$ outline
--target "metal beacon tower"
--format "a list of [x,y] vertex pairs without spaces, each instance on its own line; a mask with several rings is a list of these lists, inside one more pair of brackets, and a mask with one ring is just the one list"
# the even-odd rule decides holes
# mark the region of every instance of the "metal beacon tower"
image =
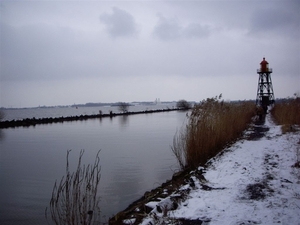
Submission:
[[266,111],[268,106],[274,104],[275,100],[274,99],[274,95],[271,77],[272,69],[268,67],[268,62],[267,62],[264,57],[263,60],[260,64],[261,65],[260,69],[257,70],[258,75],[259,73],[258,86],[257,91],[256,104],[259,105]]

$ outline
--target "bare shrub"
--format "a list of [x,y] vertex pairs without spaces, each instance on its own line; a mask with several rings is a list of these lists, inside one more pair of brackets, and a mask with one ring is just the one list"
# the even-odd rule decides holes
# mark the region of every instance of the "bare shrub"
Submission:
[[229,142],[240,136],[242,132],[246,129],[247,125],[251,122],[251,118],[255,115],[255,104],[252,102],[248,102],[228,103],[220,100],[221,98],[221,94],[219,97],[209,98],[194,106],[190,116],[189,116],[187,125],[181,129],[181,131],[176,133],[173,139],[173,145],[171,148],[177,159],[181,168],[183,169],[187,167],[191,168],[195,168],[200,165],[205,163],[210,158],[214,156]]
[[118,103],[119,112],[120,111],[124,113],[128,112],[129,106],[129,104],[124,102],[122,102]]
[[[100,165],[99,150],[96,156],[94,164],[86,166],[80,164],[85,150],[81,150],[76,171],[72,173],[69,170],[69,156],[70,150],[68,150],[66,159],[67,163],[66,168],[66,176],[62,177],[61,181],[55,183],[52,193],[52,197],[50,201],[50,212],[52,221],[57,225],[75,225],[79,224],[86,225],[90,225],[92,221],[94,221],[100,217],[100,209],[98,205],[100,200],[97,196],[97,190],[100,179]],[[48,214],[46,207],[46,219]]]
[[181,99],[183,100],[179,100],[176,104],[176,107],[180,109],[184,109],[187,110],[191,108],[191,103],[187,102],[188,101]]

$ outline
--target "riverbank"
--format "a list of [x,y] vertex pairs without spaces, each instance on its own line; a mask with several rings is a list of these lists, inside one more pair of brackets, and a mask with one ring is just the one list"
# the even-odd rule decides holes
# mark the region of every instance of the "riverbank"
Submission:
[[0,123],[0,129],[6,128],[21,127],[26,127],[33,126],[41,124],[45,124],[58,123],[69,122],[81,120],[96,119],[108,118],[112,118],[118,116],[126,116],[140,114],[158,113],[163,112],[178,111],[183,109],[177,108],[167,108],[169,109],[164,109],[146,110],[134,112],[115,113],[111,112],[106,114],[98,113],[100,114],[88,115],[72,116],[62,117],[58,117],[52,118],[54,117],[44,118],[28,118],[20,120],[2,121]]
[[298,224],[300,217],[298,212],[300,207],[300,167],[299,163],[300,155],[300,132],[299,127],[293,127],[293,132],[282,133],[281,128],[273,122],[271,116],[267,114],[266,119],[252,124],[249,129],[245,131],[243,137],[235,143],[229,146],[208,162],[205,166],[193,171],[186,171],[174,175],[172,180],[168,181],[157,188],[145,193],[143,197],[133,203],[126,209],[110,219],[109,224],[211,224],[272,224],[276,223],[283,224]]

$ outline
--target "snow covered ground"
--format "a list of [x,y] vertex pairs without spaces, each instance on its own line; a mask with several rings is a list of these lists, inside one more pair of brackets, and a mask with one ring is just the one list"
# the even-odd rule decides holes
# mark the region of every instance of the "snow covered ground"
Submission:
[[[192,182],[183,186],[176,192],[158,202],[154,201],[150,202],[146,205],[153,209],[143,221],[141,225],[158,224],[180,224],[179,219],[183,219],[190,222],[181,224],[207,224],[211,225],[220,224],[236,225],[265,224],[284,224],[289,225],[300,224],[300,170],[299,166],[300,154],[300,131],[282,134],[281,127],[274,124],[268,114],[264,125],[255,125],[245,133],[245,137],[231,146],[209,162],[207,168],[199,168],[203,173],[205,179],[200,179],[195,176],[191,176]],[[173,200],[180,191],[185,191],[188,190],[188,194],[175,205]],[[261,136],[257,135],[250,138],[255,129],[264,133]],[[135,221],[127,221],[129,224]]]

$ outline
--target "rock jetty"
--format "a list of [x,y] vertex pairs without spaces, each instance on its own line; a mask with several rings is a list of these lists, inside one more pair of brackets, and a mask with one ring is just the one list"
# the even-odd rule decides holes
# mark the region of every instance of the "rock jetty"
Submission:
[[178,108],[174,108],[172,109],[163,109],[149,110],[134,112],[115,113],[111,112],[107,114],[98,113],[100,114],[88,115],[71,116],[63,117],[58,117],[52,118],[54,117],[44,118],[34,118],[36,117],[19,120],[3,121],[0,122],[0,129],[6,128],[23,127],[35,126],[36,125],[43,124],[60,123],[74,121],[82,120],[95,119],[99,119],[108,117],[125,116],[139,114],[147,114],[152,113],[167,112],[172,111],[183,110]]

